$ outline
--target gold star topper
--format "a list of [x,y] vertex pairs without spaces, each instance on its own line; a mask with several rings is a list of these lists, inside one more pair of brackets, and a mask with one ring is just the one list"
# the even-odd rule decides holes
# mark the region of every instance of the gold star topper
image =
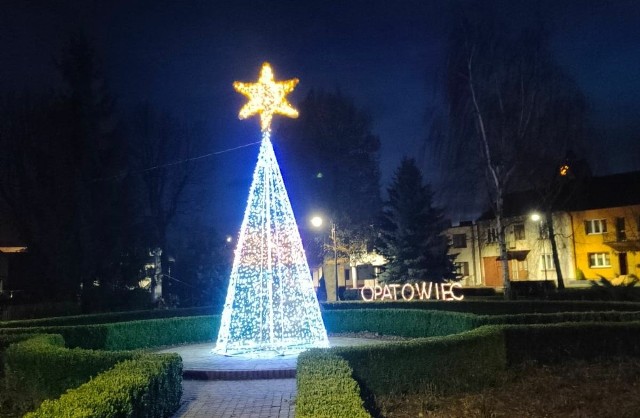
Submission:
[[297,118],[299,112],[287,101],[285,96],[293,90],[299,81],[297,78],[281,81],[275,81],[272,69],[269,63],[265,62],[262,66],[259,78],[256,83],[247,83],[235,81],[233,85],[236,91],[246,96],[250,100],[241,109],[239,113],[239,119],[245,119],[259,113],[261,120],[261,128],[263,132],[270,131],[271,122],[274,114],[279,114],[293,118]]

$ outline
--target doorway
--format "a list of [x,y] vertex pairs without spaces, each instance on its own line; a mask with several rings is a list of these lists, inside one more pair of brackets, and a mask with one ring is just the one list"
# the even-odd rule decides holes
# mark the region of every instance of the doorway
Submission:
[[628,273],[627,253],[626,252],[622,252],[618,254],[618,258],[620,273],[620,275],[627,275]]

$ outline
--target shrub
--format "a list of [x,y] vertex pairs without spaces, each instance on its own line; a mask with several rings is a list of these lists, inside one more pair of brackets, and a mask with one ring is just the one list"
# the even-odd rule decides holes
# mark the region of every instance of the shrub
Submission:
[[68,347],[73,348],[78,347],[87,349],[124,350],[209,341],[213,340],[219,327],[220,316],[192,316],[149,320],[90,325],[37,327],[21,328],[8,328],[0,329],[0,334],[39,333],[49,333],[62,335]]
[[446,392],[481,386],[492,382],[498,372],[505,369],[507,365],[504,338],[501,329],[496,326],[486,326],[475,330],[451,336],[418,339],[406,342],[384,343],[374,345],[353,347],[339,347],[332,349],[334,353],[345,359],[353,370],[353,375],[362,386],[374,394],[391,394],[415,390],[426,385],[433,385]]
[[413,301],[407,302],[403,301],[355,302],[337,302],[320,304],[324,311],[334,310],[359,309],[413,309],[447,311],[470,313],[485,315],[497,315],[531,313],[583,312],[587,311],[608,311],[612,310],[623,311],[640,311],[640,303],[628,302],[585,301],[576,300],[566,301],[531,300],[511,301],[483,300],[438,301]]
[[509,365],[529,361],[549,363],[565,360],[568,358],[589,360],[600,357],[623,356],[640,357],[640,320],[631,322],[618,322],[598,323],[594,322],[533,325],[508,325],[503,327]]
[[640,312],[599,311],[601,312],[574,312],[552,313],[521,314],[511,315],[485,315],[477,318],[479,324],[541,324],[571,322],[592,322],[596,321],[607,322],[623,322],[640,320]]
[[120,361],[141,355],[134,352],[111,352],[64,348],[64,341],[60,335],[36,335],[24,341],[15,343],[7,348],[4,355],[5,367],[5,390],[13,397],[11,408],[20,411],[24,411],[32,409],[45,399],[58,397],[68,389],[76,387],[102,372],[112,367]]
[[512,294],[517,298],[545,298],[549,294],[556,290],[556,286],[555,281],[539,280],[528,280],[526,281],[512,281],[511,284]]
[[440,336],[454,334],[472,329],[476,324],[477,320],[475,315],[455,312],[449,312],[403,309],[361,309],[357,310],[352,309],[348,310],[325,310],[322,315],[327,332],[338,333],[366,331],[389,335],[395,335],[407,337],[417,337]]
[[326,349],[312,349],[300,354],[298,358],[296,375],[297,381],[296,416],[300,418],[369,418],[370,416],[364,408],[358,384],[351,376],[352,371],[346,361]]
[[0,328],[14,328],[54,326],[92,325],[97,324],[142,320],[192,316],[211,315],[219,311],[212,307],[201,307],[199,308],[164,309],[106,313],[82,315],[66,316],[25,320],[17,320],[0,322]]
[[35,411],[26,415],[25,418],[67,417],[72,418],[161,417],[169,416],[178,409],[182,392],[181,385],[182,362],[177,354],[167,354],[165,355],[148,355],[132,360],[125,361],[87,383],[66,393],[56,400],[47,400]]

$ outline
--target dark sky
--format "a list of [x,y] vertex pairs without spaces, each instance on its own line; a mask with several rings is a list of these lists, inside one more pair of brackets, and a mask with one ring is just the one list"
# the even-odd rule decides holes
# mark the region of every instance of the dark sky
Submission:
[[[239,122],[236,116],[245,99],[232,90],[233,80],[255,81],[262,61],[271,61],[278,79],[298,77],[301,82],[289,99],[295,106],[311,88],[340,89],[373,116],[375,132],[382,140],[381,167],[385,186],[403,155],[417,156],[426,135],[425,116],[436,80],[441,73],[449,13],[455,2],[422,0],[324,1],[174,1],[158,0],[52,1],[4,0],[0,17],[0,89],[34,89],[53,85],[56,80],[52,62],[69,32],[82,27],[94,42],[103,63],[105,73],[120,108],[125,109],[145,99],[180,116],[205,121],[211,152],[259,141],[258,118]],[[496,9],[510,21],[527,23],[532,16],[542,16],[553,32],[553,46],[558,62],[572,75],[588,97],[597,134],[591,165],[599,174],[640,168],[640,37],[640,3],[633,0],[607,1],[509,1],[497,2]],[[233,230],[239,225],[258,146],[211,157],[217,171],[211,213]]]

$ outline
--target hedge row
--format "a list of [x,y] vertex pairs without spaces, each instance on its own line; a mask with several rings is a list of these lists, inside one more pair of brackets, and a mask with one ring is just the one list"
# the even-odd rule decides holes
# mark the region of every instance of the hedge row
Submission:
[[640,320],[640,312],[599,311],[601,312],[573,312],[551,313],[522,314],[508,315],[486,315],[477,317],[478,325],[507,324],[546,324],[568,322],[623,322],[636,321]]
[[124,360],[138,357],[142,354],[134,352],[114,352],[64,348],[64,341],[60,335],[36,335],[24,341],[14,343],[5,350],[4,356],[5,374],[4,379],[6,393],[11,395],[9,399],[12,410],[23,411],[32,410],[44,400],[58,397],[68,389],[77,387],[102,372],[112,367],[117,363]]
[[411,391],[426,385],[432,385],[442,389],[456,391],[481,386],[493,381],[499,371],[505,370],[507,363],[504,336],[498,326],[486,326],[478,329],[450,336],[415,339],[410,341],[351,347],[338,347],[333,349],[336,354],[348,361],[354,372],[355,379],[362,384],[364,388],[374,394],[391,394]]
[[360,301],[325,303],[321,305],[324,310],[369,309],[417,309],[460,312],[484,315],[500,315],[534,313],[582,312],[591,311],[640,311],[640,302],[606,302],[584,301],[554,301],[534,300],[512,301],[478,300],[446,301],[433,301],[392,301],[364,302]]
[[[493,382],[505,368],[527,362],[549,363],[569,359],[589,359],[622,356],[640,357],[640,321],[637,312],[575,312],[571,313],[476,317],[479,326],[484,321],[530,323],[525,325],[484,325],[467,332],[441,337],[421,338],[409,341],[353,347],[338,347],[326,350],[310,350],[299,357],[305,363],[298,362],[298,387],[306,396],[297,398],[296,411],[304,411],[305,416],[357,416],[352,412],[340,415],[339,401],[349,405],[362,405],[352,398],[353,390],[344,390],[347,394],[343,400],[331,391],[331,385],[352,388],[357,382],[365,393],[374,395],[412,392],[429,384],[444,392],[455,392],[466,389],[482,387]],[[389,317],[379,316],[380,322],[397,323],[401,317],[396,315],[407,311],[386,311]],[[343,326],[351,331],[363,331],[367,328],[356,329],[358,312],[350,311],[349,323]],[[336,356],[346,360],[349,367],[342,366],[340,374],[335,372]],[[366,323],[374,317],[368,312],[362,311]],[[341,318],[337,315],[332,319],[338,324]],[[350,367],[352,371],[351,380],[346,374]],[[547,323],[556,320],[574,322]],[[389,326],[378,324],[379,329]],[[434,320],[439,316],[431,314]]]
[[297,418],[371,418],[364,407],[358,383],[352,377],[352,371],[347,362],[327,349],[313,349],[302,353],[298,356],[296,377],[297,381],[296,414]]
[[640,357],[640,320],[631,322],[610,322],[606,323],[598,322],[570,323],[534,325],[508,325],[503,327],[506,345],[508,364],[513,365],[528,361],[534,361],[542,363],[550,363],[565,360],[569,358],[588,360],[601,357],[622,356]]
[[454,312],[447,312],[406,309],[361,309],[359,310],[326,310],[322,314],[327,332],[332,333],[343,333],[365,331],[373,332],[385,335],[394,335],[413,338],[450,335],[470,330],[477,326],[478,320],[476,315]]
[[0,334],[42,333],[62,335],[68,348],[76,348],[108,350],[125,350],[210,341],[215,338],[219,325],[220,317],[216,315],[209,316],[196,316],[101,324],[91,325],[8,328],[0,329]]
[[0,334],[0,382],[4,376],[4,355],[5,351],[10,345],[30,338],[34,336],[34,334],[16,334],[4,335]]
[[200,307],[196,308],[164,309],[120,312],[66,316],[46,318],[25,320],[0,321],[0,328],[14,328],[56,326],[91,325],[98,324],[130,321],[193,316],[211,315],[219,313],[219,309],[212,307]]
[[178,409],[182,393],[181,382],[182,364],[178,354],[166,354],[164,355],[149,355],[119,363],[112,369],[77,388],[69,391],[56,400],[46,400],[36,411],[26,414],[24,418],[46,418],[50,417],[89,418],[144,417],[154,418],[170,416]]

